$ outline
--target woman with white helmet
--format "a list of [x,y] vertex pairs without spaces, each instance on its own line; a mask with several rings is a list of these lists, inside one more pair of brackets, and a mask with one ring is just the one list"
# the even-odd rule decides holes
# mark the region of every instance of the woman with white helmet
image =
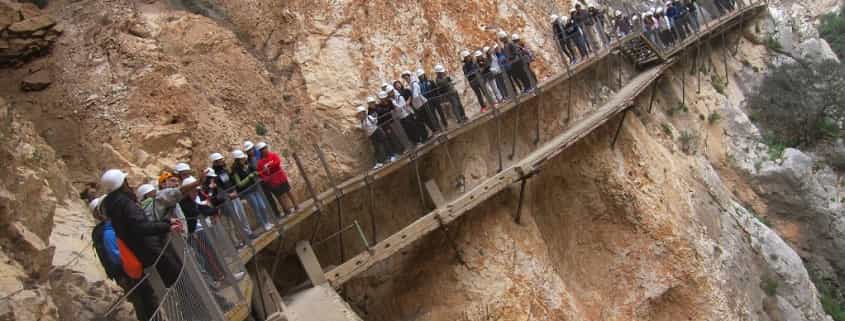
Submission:
[[452,78],[447,74],[447,70],[441,63],[433,67],[436,74],[435,86],[439,96],[442,97],[443,101],[448,101],[452,110],[452,114],[456,119],[456,123],[463,124],[468,120],[463,106],[459,96],[454,86]]
[[231,173],[235,183],[236,189],[239,195],[246,199],[260,224],[264,227],[265,231],[272,229],[274,225],[269,218],[273,213],[265,197],[258,188],[253,186],[260,183],[260,177],[254,166],[249,164],[247,156],[242,150],[234,150],[232,153],[233,163],[231,167]]
[[255,236],[245,216],[245,210],[238,196],[237,189],[235,182],[231,174],[226,168],[225,160],[224,156],[220,153],[215,152],[210,155],[209,159],[212,163],[212,168],[216,175],[215,180],[218,188],[228,195],[230,202],[224,204],[224,211],[233,222],[232,223],[238,226],[242,233],[236,233],[241,241],[236,244],[237,248],[246,245],[243,243],[249,240],[247,239]]
[[476,51],[473,55],[467,50],[461,51],[461,58],[463,62],[463,72],[468,82],[476,97],[482,112],[486,112],[488,107],[492,107],[496,104],[490,99],[490,95],[484,87],[484,81],[481,68],[478,63],[477,58],[482,56],[482,52]]

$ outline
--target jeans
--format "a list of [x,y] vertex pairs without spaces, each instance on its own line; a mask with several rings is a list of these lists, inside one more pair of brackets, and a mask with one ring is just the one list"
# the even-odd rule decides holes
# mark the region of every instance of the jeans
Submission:
[[448,99],[452,109],[453,114],[456,119],[458,123],[463,123],[468,120],[463,106],[461,101],[457,93],[453,91],[447,94]]
[[247,201],[250,205],[259,222],[263,225],[271,223],[269,219],[268,214],[270,210],[267,200],[260,195],[258,190],[253,190],[243,195]]

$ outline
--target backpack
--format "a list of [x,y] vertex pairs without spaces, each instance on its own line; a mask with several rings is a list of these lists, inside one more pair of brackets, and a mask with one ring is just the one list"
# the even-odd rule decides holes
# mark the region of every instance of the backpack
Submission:
[[123,269],[127,276],[135,280],[140,279],[143,275],[144,270],[143,265],[131,249],[126,245],[122,239],[118,238],[118,247],[121,254],[121,261]]
[[105,222],[101,222],[93,229],[92,234],[93,247],[94,247],[96,254],[101,264],[105,270],[107,277],[112,280],[116,281],[120,278],[126,277],[122,266],[111,262],[107,256],[107,251],[104,239],[104,226]]

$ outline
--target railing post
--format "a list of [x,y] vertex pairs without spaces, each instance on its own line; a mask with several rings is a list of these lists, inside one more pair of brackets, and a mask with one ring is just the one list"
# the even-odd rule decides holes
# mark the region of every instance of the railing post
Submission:
[[[342,201],[343,195],[343,191],[339,189],[336,180],[329,167],[323,151],[318,144],[314,144],[314,147],[320,161],[334,191],[337,202],[338,213],[338,230],[343,229]],[[339,252],[341,261],[345,261],[345,249],[343,235],[341,234],[338,239]]]
[[[190,282],[199,287],[196,292],[200,300],[207,308],[212,320],[226,320],[225,314],[213,296],[211,290],[204,280],[196,261],[187,246],[186,240],[179,236],[172,236],[172,244],[177,253],[182,253],[182,262],[185,275],[182,277],[187,277]],[[238,300],[244,300],[245,298],[238,287]]]

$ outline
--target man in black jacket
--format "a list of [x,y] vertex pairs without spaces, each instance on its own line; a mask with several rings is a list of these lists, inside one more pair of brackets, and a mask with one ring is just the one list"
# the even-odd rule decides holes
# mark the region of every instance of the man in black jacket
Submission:
[[[165,249],[161,241],[166,234],[173,232],[177,234],[182,232],[184,228],[178,219],[172,218],[160,221],[149,221],[143,210],[139,205],[126,179],[127,174],[119,170],[112,169],[105,172],[101,178],[101,185],[106,188],[107,194],[101,205],[101,210],[111,220],[115,233],[135,255],[145,268],[155,266],[166,286],[172,285],[178,277],[181,265],[177,258],[171,255],[162,255],[160,261],[156,263],[157,258]],[[141,286],[137,291],[141,291],[138,295],[142,297],[145,306],[154,308],[156,303],[152,290],[147,286]],[[151,315],[154,311],[146,311]]]

